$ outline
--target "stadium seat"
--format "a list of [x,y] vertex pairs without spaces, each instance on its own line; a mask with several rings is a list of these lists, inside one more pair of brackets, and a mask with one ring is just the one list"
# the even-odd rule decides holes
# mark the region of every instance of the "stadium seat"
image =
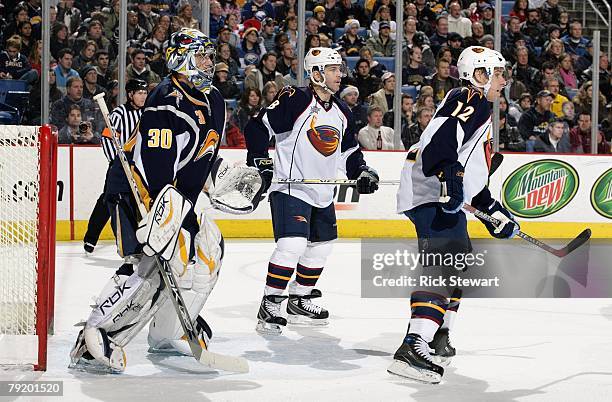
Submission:
[[542,47],[535,47],[534,50],[537,57],[540,57],[542,53]]
[[566,86],[565,90],[568,96],[569,100],[571,100],[577,95],[578,91],[578,89],[568,88]]
[[307,19],[313,16],[313,11],[310,11],[306,10],[305,13],[305,19]]
[[239,102],[235,99],[225,99],[226,105],[228,107],[234,110],[236,110],[238,103]]
[[241,81],[237,81],[236,83],[241,93],[244,92],[244,81],[240,80]]
[[354,70],[356,64],[360,57],[356,56],[352,56],[348,57],[345,57],[344,59],[349,70]]
[[406,94],[409,95],[416,101],[418,94],[418,90],[416,86],[408,85],[403,85],[401,88],[401,90],[402,94]]
[[0,80],[0,102],[5,103],[9,92],[27,92],[28,90],[26,81],[15,80]]
[[504,0],[503,2],[502,0],[502,15],[503,17],[507,17],[509,16],[509,12],[512,10],[514,3],[514,1],[508,1]]
[[385,65],[386,69],[389,71],[394,72],[395,68],[395,58],[393,57],[374,57],[374,60],[378,61],[380,64]]
[[243,78],[245,77],[245,69],[241,67],[238,68],[238,73],[239,73],[238,77]]

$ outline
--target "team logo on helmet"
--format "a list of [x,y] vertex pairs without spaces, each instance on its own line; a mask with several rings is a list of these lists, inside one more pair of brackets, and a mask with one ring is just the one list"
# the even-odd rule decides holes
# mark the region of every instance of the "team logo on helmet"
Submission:
[[326,157],[332,155],[337,149],[340,142],[340,132],[334,127],[324,125],[322,126],[312,127],[307,132],[307,137],[314,148],[321,154]]
[[479,47],[476,47],[472,48],[472,51],[476,53],[480,53],[484,52],[484,48]]
[[318,56],[321,52],[320,50],[316,49],[312,51],[312,55],[314,56]]

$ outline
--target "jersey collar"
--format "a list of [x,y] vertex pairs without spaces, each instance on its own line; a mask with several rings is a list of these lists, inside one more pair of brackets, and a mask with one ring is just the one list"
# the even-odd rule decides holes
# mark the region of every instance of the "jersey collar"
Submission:
[[326,112],[330,110],[331,110],[333,103],[333,95],[331,96],[329,101],[325,101],[320,98],[312,85],[310,83],[309,88],[317,102],[321,105]]

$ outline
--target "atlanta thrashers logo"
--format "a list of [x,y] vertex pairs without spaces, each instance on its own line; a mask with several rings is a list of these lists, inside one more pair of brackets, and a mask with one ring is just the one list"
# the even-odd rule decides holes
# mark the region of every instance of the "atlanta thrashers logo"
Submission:
[[340,132],[334,127],[323,125],[324,126],[311,127],[307,132],[307,137],[314,148],[321,154],[326,157],[330,156],[337,150],[340,140]]

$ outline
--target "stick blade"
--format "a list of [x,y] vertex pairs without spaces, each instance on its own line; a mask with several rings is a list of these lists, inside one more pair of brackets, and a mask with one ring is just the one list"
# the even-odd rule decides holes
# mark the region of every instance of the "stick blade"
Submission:
[[241,357],[218,354],[207,350],[203,350],[198,360],[203,365],[215,369],[238,373],[249,373],[249,368],[248,361]]
[[495,172],[500,166],[503,161],[504,157],[504,155],[498,152],[497,152],[492,155],[490,165],[489,172],[489,176],[492,176]]
[[560,256],[564,256],[572,252],[585,243],[589,240],[592,234],[591,230],[588,228],[584,230],[566,246],[560,250]]

